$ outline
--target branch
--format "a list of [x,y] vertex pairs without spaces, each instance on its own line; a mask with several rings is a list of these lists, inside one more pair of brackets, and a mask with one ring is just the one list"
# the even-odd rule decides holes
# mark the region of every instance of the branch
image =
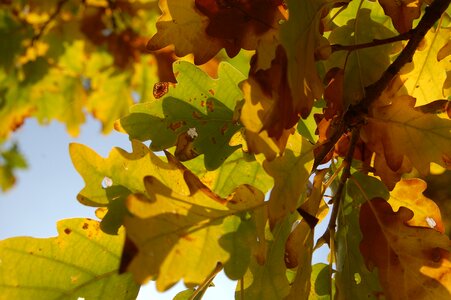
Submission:
[[332,199],[333,205],[331,216],[326,230],[323,235],[319,238],[318,242],[322,241],[326,243],[330,246],[330,242],[331,232],[335,232],[336,222],[340,206],[343,196],[343,190],[345,186],[346,182],[350,176],[350,170],[353,157],[357,141],[359,137],[360,127],[354,127],[351,133],[351,139],[347,154],[344,160],[344,168],[342,174],[340,178],[339,185],[335,194]]
[[400,34],[396,36],[385,39],[375,39],[371,42],[364,43],[360,44],[348,45],[335,44],[331,45],[331,48],[332,52],[341,51],[353,51],[365,48],[368,48],[387,44],[404,40],[410,40],[414,31],[410,29],[410,31]]
[[50,15],[48,19],[42,26],[39,30],[39,32],[34,36],[33,37],[31,41],[31,45],[35,45],[34,44],[42,35],[48,26],[59,14],[60,13],[63,6],[69,0],[60,0],[57,4],[56,10]]
[[[322,146],[323,148],[320,153],[316,156],[313,168],[314,171],[331,150],[342,135],[352,127],[358,125],[363,124],[364,116],[368,113],[368,109],[373,102],[377,100],[384,90],[404,65],[411,61],[414,54],[420,43],[426,34],[434,24],[441,16],[447,8],[451,0],[435,0],[427,9],[416,28],[406,33],[410,38],[406,46],[395,60],[383,73],[379,80],[365,88],[365,97],[357,104],[350,107],[343,116],[342,120],[329,140]],[[403,37],[402,34],[397,37]]]
[[354,117],[356,112],[363,112],[366,114],[370,105],[377,99],[378,99],[382,92],[405,64],[411,62],[414,54],[420,43],[426,34],[434,24],[438,20],[448,7],[451,0],[435,0],[430,6],[426,8],[425,14],[424,14],[416,28],[410,31],[412,36],[406,46],[392,64],[387,68],[378,81],[370,85],[365,88],[365,97],[356,105],[352,107],[348,111],[350,115],[347,117]]

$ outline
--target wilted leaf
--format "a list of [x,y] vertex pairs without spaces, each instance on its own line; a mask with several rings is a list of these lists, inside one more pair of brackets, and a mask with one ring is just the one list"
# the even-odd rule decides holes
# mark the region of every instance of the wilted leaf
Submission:
[[416,106],[424,105],[439,99],[445,99],[451,95],[451,90],[446,88],[445,83],[446,79],[450,77],[449,72],[451,72],[451,64],[449,46],[447,51],[445,46],[450,43],[451,28],[439,28],[437,29],[431,29],[426,35],[423,41],[424,45],[416,51],[413,57],[412,62],[407,64],[401,69],[400,76],[404,82],[405,89],[404,93],[416,98]]
[[395,212],[402,206],[408,208],[414,212],[413,218],[406,222],[408,225],[413,226],[430,227],[435,229],[444,234],[444,228],[439,208],[432,200],[424,196],[423,193],[426,189],[426,182],[417,178],[410,179],[403,179],[397,183],[394,189],[390,193],[390,198],[388,201]]
[[188,171],[180,170],[191,192],[188,196],[181,194],[173,183],[164,184],[152,176],[145,177],[144,182],[149,198],[139,194],[132,195],[127,200],[127,207],[134,216],[126,216],[124,223],[127,231],[127,238],[138,250],[130,253],[124,248],[122,269],[132,272],[139,282],[143,282],[151,278],[156,280],[157,289],[162,291],[169,288],[178,281],[183,278],[187,285],[197,285],[203,282],[216,267],[217,263],[223,264],[227,275],[235,279],[240,278],[244,273],[250,260],[251,252],[258,243],[256,236],[256,218],[265,212],[263,198],[264,194],[250,186],[244,185],[237,187],[233,193],[225,199],[218,196],[201,183],[197,177]]
[[379,198],[375,198],[361,206],[360,225],[363,236],[360,249],[370,270],[377,266],[380,281],[387,299],[448,299],[451,293],[451,264],[450,260],[451,242],[448,237],[433,229],[429,228],[410,226],[406,224],[415,214],[409,209],[402,207],[395,213],[389,203]]
[[118,274],[121,247],[123,243],[123,230],[120,231],[119,236],[106,235],[100,230],[98,222],[87,219],[70,219],[58,222],[58,237],[41,239],[26,237],[11,238],[0,242],[0,257],[1,261],[0,274],[0,294],[3,299],[96,299],[135,299],[140,287],[134,281],[130,274]]
[[164,98],[132,107],[131,114],[116,123],[118,129],[126,131],[133,138],[143,141],[152,140],[151,149],[156,150],[162,150],[177,145],[176,156],[182,160],[191,159],[203,153],[206,168],[210,170],[218,168],[228,156],[240,146],[229,146],[229,140],[241,127],[234,119],[234,111],[237,101],[242,98],[242,93],[236,84],[245,78],[241,73],[226,63],[220,64],[217,80],[211,78],[202,71],[190,63],[179,61],[174,64],[174,70],[178,83],[170,87]]
[[368,148],[377,153],[383,153],[388,166],[394,171],[399,170],[403,164],[404,157],[406,157],[410,162],[421,174],[425,175],[429,173],[429,167],[431,161],[441,165],[446,168],[450,167],[451,161],[451,141],[450,137],[451,125],[451,120],[447,119],[443,119],[433,114],[426,114],[419,112],[414,109],[415,99],[409,96],[400,96],[392,99],[392,104],[385,106],[374,108],[372,116],[367,118],[367,124],[362,127],[361,136]]

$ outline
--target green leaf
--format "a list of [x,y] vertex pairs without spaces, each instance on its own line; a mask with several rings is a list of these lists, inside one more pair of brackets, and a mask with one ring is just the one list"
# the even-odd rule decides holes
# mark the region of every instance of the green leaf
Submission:
[[[364,88],[379,79],[381,75],[390,64],[390,54],[392,54],[397,50],[396,43],[356,50],[351,52],[341,51],[334,52],[325,63],[327,71],[335,67],[345,70],[344,81],[344,96],[343,96],[345,107],[350,104],[354,104],[364,96]],[[374,21],[370,16],[371,11],[365,8],[358,10],[354,19],[348,20],[346,25],[337,28],[332,31],[329,37],[330,44],[352,45],[370,42],[374,39],[382,39],[391,37],[397,34],[380,23]],[[360,3],[357,1],[351,1],[353,2]]]
[[362,237],[359,225],[359,214],[361,204],[374,197],[389,198],[388,190],[382,182],[375,178],[356,172],[346,184],[345,196],[341,212],[338,219],[338,229],[336,233],[337,257],[337,269],[336,278],[338,299],[377,299],[379,294],[382,290],[376,272],[370,272],[367,268],[360,252],[359,247]]
[[295,213],[286,217],[277,224],[271,233],[267,232],[269,241],[268,246],[262,249],[264,253],[255,254],[244,277],[238,282],[235,294],[235,299],[257,299],[262,300],[283,299],[289,294],[289,283],[286,275],[287,269],[284,261],[285,243],[291,231],[292,226],[296,219]]
[[0,143],[0,188],[2,191],[6,191],[10,189],[14,184],[16,180],[14,173],[15,169],[27,169],[27,164],[24,158],[20,152],[17,145],[13,144],[9,149],[3,150]]
[[284,155],[277,158],[271,161],[266,160],[263,165],[267,173],[274,178],[275,183],[269,199],[269,216],[271,228],[278,221],[282,219],[287,213],[292,212],[298,207],[298,202],[301,196],[307,190],[307,183],[313,163],[313,146],[306,140],[296,132],[289,137]]
[[87,219],[69,219],[58,222],[58,237],[42,239],[26,237],[11,238],[0,242],[0,294],[3,299],[72,299],[135,299],[140,287],[134,281],[130,274],[118,274],[120,253],[123,242],[123,229],[118,236],[105,235],[100,229],[98,222]]
[[254,156],[241,151],[236,151],[230,155],[219,168],[213,171],[209,171],[205,169],[201,157],[185,162],[184,165],[195,174],[213,191],[222,197],[224,197],[230,194],[236,186],[243,184],[247,184],[251,185],[265,193],[273,186],[273,180],[263,169],[261,160],[265,159],[261,156],[263,155]]
[[330,300],[331,298],[330,291],[331,293],[331,281],[329,269],[329,265],[321,263],[319,263],[312,266],[311,281],[311,287],[310,292],[309,299],[322,300]]
[[163,150],[176,145],[182,150],[186,147],[177,140],[183,135],[192,143],[192,148],[185,159],[176,152],[176,156],[183,161],[204,153],[205,167],[210,170],[218,168],[239,146],[229,146],[229,140],[241,127],[234,119],[234,111],[237,101],[242,100],[242,94],[237,85],[240,81],[244,80],[244,76],[230,65],[225,63],[220,64],[218,72],[218,79],[213,79],[194,65],[183,61],[177,61],[173,66],[178,83],[174,86],[169,86],[169,90],[163,99],[133,106],[130,115],[122,119],[116,124],[118,129],[123,130],[129,134],[131,138],[143,141],[152,140],[151,149],[155,151]]

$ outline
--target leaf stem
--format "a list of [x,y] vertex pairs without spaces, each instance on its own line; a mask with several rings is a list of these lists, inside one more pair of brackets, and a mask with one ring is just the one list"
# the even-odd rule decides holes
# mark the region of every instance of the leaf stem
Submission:
[[351,139],[348,151],[345,158],[343,162],[344,166],[339,182],[339,185],[335,194],[332,199],[333,205],[331,216],[326,230],[319,240],[321,240],[326,243],[330,246],[331,241],[331,237],[333,237],[335,232],[336,222],[340,206],[342,199],[343,191],[346,182],[350,176],[350,170],[355,148],[359,136],[360,128],[358,127],[354,127],[351,133]]
[[198,296],[202,297],[206,290],[219,272],[223,269],[223,267],[221,263],[218,263],[216,267],[212,272],[209,277],[207,277],[205,281],[198,287],[190,297],[189,300],[194,300]]

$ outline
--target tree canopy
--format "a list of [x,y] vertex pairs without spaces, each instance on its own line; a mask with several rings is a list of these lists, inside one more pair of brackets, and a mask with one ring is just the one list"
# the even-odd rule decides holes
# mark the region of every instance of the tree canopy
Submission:
[[[14,171],[27,165],[18,145],[8,142],[27,118],[35,118],[43,125],[55,120],[65,124],[68,134],[76,136],[88,113],[101,122],[105,135],[114,129],[129,136],[132,152],[116,147],[104,158],[85,145],[73,143],[69,149],[73,165],[86,184],[76,197],[81,204],[95,208],[98,220],[79,218],[58,221],[58,237],[43,239],[20,237],[0,241],[0,294],[7,299],[135,299],[141,285],[152,279],[161,293],[182,280],[187,288],[174,299],[200,299],[220,271],[237,282],[236,299],[447,299],[451,297],[451,241],[446,234],[451,220],[449,201],[451,158],[451,22],[450,0],[371,1],[367,0],[91,0],[0,1],[0,188],[5,191],[14,186]],[[313,251],[326,244],[330,249],[328,264],[312,262]],[[318,240],[314,238],[315,228],[328,216],[327,228]],[[441,181],[430,174],[440,174]]]

